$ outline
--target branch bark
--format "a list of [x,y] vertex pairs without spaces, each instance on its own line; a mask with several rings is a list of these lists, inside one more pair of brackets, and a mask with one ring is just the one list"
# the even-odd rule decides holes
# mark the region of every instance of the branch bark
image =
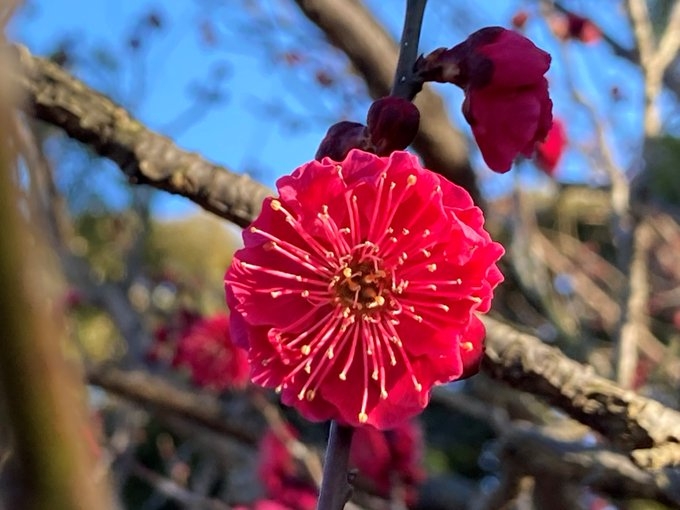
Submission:
[[664,406],[659,402],[643,397],[593,373],[592,369],[568,358],[557,349],[546,345],[537,338],[520,332],[505,324],[487,316],[483,320],[487,328],[487,347],[482,368],[493,377],[507,383],[516,388],[528,391],[543,398],[575,419],[601,433],[615,445],[626,450],[646,449],[673,442],[680,443],[680,412]]
[[241,226],[247,226],[257,214],[264,198],[273,192],[245,175],[240,175],[207,161],[198,155],[181,150],[170,139],[147,128],[124,109],[105,96],[95,91],[57,65],[41,58],[33,56],[24,47],[17,47],[16,56],[18,71],[13,75],[26,99],[22,107],[36,118],[63,129],[68,136],[89,145],[100,155],[108,158],[118,165],[132,183],[150,185],[156,188],[187,197],[207,210]]

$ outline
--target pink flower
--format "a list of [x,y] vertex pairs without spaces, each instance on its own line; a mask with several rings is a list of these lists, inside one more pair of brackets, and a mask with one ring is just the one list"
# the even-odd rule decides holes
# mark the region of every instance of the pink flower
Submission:
[[548,175],[552,176],[561,158],[567,143],[566,133],[563,124],[559,119],[555,119],[551,128],[544,142],[539,143],[536,148],[535,160],[538,167]]
[[232,343],[229,331],[229,317],[225,314],[219,314],[211,317],[198,320],[179,341],[173,364],[179,367],[189,368],[193,382],[197,385],[219,391],[229,388],[242,389],[249,380],[249,367],[246,354],[240,349],[235,347]]
[[420,412],[428,403],[431,386],[474,374],[481,358],[484,329],[474,313],[489,310],[493,288],[503,279],[495,263],[504,251],[483,228],[484,217],[465,190],[422,167],[416,157],[406,152],[394,152],[388,159],[354,149],[340,164],[329,159],[307,163],[277,182],[279,197],[266,199],[261,214],[243,234],[245,247],[237,252],[225,278],[227,300],[232,311],[232,332],[236,343],[249,349],[253,382],[279,390],[283,403],[293,406],[306,418],[318,421],[332,419],[351,426],[368,424],[380,429],[390,429]]
[[549,54],[535,46],[531,41],[519,33],[499,27],[487,27],[474,33],[465,41],[450,49],[441,48],[420,59],[417,65],[418,73],[424,80],[454,83],[465,90],[465,98],[462,109],[485,161],[492,170],[503,173],[509,170],[515,157],[522,154],[530,158],[537,142],[544,140],[550,128],[552,119],[552,102],[549,97],[547,81],[544,76],[550,66],[551,58]]
[[380,431],[371,427],[362,427],[355,430],[350,453],[350,461],[359,470],[359,476],[364,476],[369,480],[378,494],[383,497],[389,498],[395,489],[403,490],[403,497],[406,504],[413,505],[417,500],[417,487],[425,479],[425,473],[423,465],[423,455],[424,447],[421,427],[417,421],[410,419],[391,431]]
[[[318,494],[313,482],[307,477],[301,465],[294,458],[282,440],[270,429],[263,437],[260,443],[258,462],[258,473],[268,497],[294,510],[314,510],[317,505]],[[296,439],[298,434],[292,427],[288,427],[288,432]]]

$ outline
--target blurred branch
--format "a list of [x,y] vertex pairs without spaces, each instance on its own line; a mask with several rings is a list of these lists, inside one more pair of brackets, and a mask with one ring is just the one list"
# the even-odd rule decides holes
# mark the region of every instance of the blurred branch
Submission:
[[269,189],[244,175],[239,175],[205,160],[198,155],[181,150],[170,139],[150,130],[135,119],[125,110],[103,95],[93,90],[58,66],[44,59],[32,56],[24,47],[15,47],[19,73],[12,73],[26,97],[23,107],[36,118],[61,128],[71,137],[89,145],[99,154],[114,161],[134,184],[149,184],[156,188],[187,197],[209,211],[242,226],[249,224],[258,212],[264,198],[272,193]]
[[567,441],[554,438],[538,427],[516,427],[503,438],[500,447],[500,458],[503,463],[510,463],[519,467],[527,474],[540,478],[546,473],[557,477],[561,480],[586,484],[593,489],[615,497],[654,499],[675,508],[680,507],[680,473],[669,468],[657,470],[645,470],[637,466],[627,455],[606,448],[588,446],[579,441]]
[[642,0],[627,0],[627,7],[631,20],[639,54],[640,63],[644,77],[645,87],[645,135],[649,137],[658,135],[661,129],[661,122],[658,108],[656,102],[661,89],[664,74],[667,68],[675,57],[680,47],[680,2],[676,1],[673,6],[668,22],[657,46],[655,42],[646,2]]
[[[49,297],[45,291],[44,247],[41,241],[42,235],[23,221],[14,181],[14,155],[9,141],[13,133],[4,88],[0,86],[0,242],[0,318],[3,328],[3,351],[0,357],[0,396],[12,433],[14,447],[13,458],[19,470],[17,482],[12,489],[17,491],[16,500],[9,503],[12,507],[34,510],[63,509],[83,510],[111,508],[112,501],[106,479],[96,467],[92,453],[82,439],[88,428],[84,389],[67,365],[60,350],[61,328],[56,316],[48,307]],[[7,70],[7,61],[0,63]]]
[[[376,98],[388,95],[394,78],[398,55],[398,45],[359,0],[295,0],[303,13],[323,31],[330,41],[344,52],[366,82],[372,96]],[[412,147],[422,156],[426,167],[441,174],[469,191],[476,203],[480,204],[481,197],[477,188],[475,176],[470,165],[468,146],[464,136],[451,123],[446,113],[446,108],[441,97],[426,86],[417,96],[415,102],[421,114],[420,131]]]
[[156,491],[160,494],[177,502],[187,507],[199,508],[203,510],[228,510],[232,507],[218,499],[205,497],[191,491],[172,480],[155,472],[139,463],[135,463],[132,469],[132,474],[145,482]]
[[[35,215],[34,221],[41,223],[42,230],[54,251],[59,257],[62,268],[70,283],[77,286],[86,296],[88,301],[99,306],[108,314],[128,343],[123,363],[132,366],[141,360],[150,341],[149,336],[139,315],[131,306],[125,288],[126,282],[119,284],[108,282],[102,282],[95,276],[88,260],[84,257],[76,256],[70,248],[73,235],[72,220],[66,209],[66,205],[55,184],[51,166],[42,151],[42,147],[27,122],[17,118],[15,124],[16,137],[18,150],[25,163],[30,179],[30,189],[35,198],[31,201]],[[129,254],[129,260],[136,256],[141,257],[139,244],[143,241],[138,234],[135,242],[135,246]]]
[[89,369],[87,375],[88,382],[109,392],[136,403],[146,408],[152,408],[158,412],[163,412],[187,419],[213,431],[233,437],[252,445],[257,442],[258,436],[241,421],[225,415],[223,407],[218,399],[205,395],[198,395],[194,392],[180,389],[161,378],[142,371],[123,370],[111,367],[98,367]]
[[621,315],[621,324],[615,353],[617,381],[625,388],[630,388],[633,382],[638,361],[637,350],[638,338],[649,333],[647,306],[649,293],[648,257],[651,240],[651,228],[643,221],[634,227],[633,236],[632,256],[629,266],[629,278],[625,295],[627,299]]

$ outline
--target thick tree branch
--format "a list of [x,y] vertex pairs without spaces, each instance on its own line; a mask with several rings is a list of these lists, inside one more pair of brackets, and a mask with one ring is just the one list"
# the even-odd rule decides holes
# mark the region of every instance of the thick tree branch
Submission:
[[575,419],[601,433],[614,444],[627,450],[646,449],[672,442],[680,442],[680,412],[664,406],[660,403],[624,389],[609,380],[594,374],[591,367],[585,366],[567,357],[557,349],[546,345],[537,338],[522,333],[492,318],[484,317],[484,322],[487,328],[487,348],[483,364],[484,370],[495,378],[504,381],[516,388],[528,391],[547,400],[551,404],[561,409]]
[[[398,55],[398,45],[359,0],[295,0],[302,12],[322,30],[331,42],[344,51],[365,81],[373,98],[381,97],[389,94],[396,67]],[[470,166],[468,148],[465,138],[450,122],[442,98],[426,86],[417,96],[415,102],[421,114],[420,131],[413,145],[423,159],[426,166],[467,189],[478,204],[480,197],[475,176]]]
[[170,139],[148,129],[125,110],[103,95],[93,90],[58,66],[44,59],[32,56],[25,48],[19,47],[17,53],[18,73],[15,77],[26,98],[23,107],[36,118],[61,128],[71,137],[89,145],[99,154],[114,161],[134,184],[146,184],[176,194],[183,195],[208,210],[241,226],[249,224],[258,212],[264,197],[272,193],[269,189],[244,175],[238,175],[205,160],[198,155],[181,150]]

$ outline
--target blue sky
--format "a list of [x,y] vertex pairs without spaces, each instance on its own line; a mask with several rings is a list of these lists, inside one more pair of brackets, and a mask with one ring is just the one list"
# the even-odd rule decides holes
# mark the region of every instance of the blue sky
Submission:
[[[347,64],[337,55],[310,68],[294,69],[275,57],[288,49],[305,48],[305,44],[317,44],[316,31],[289,1],[273,0],[252,3],[263,7],[254,15],[239,8],[244,2],[220,2],[213,0],[176,0],[172,2],[96,0],[29,0],[12,27],[12,37],[27,45],[36,54],[48,54],[66,37],[80,58],[72,70],[90,85],[114,97],[151,128],[170,136],[182,147],[235,170],[249,172],[271,187],[276,178],[311,158],[328,125],[346,114],[359,121],[369,102],[358,84],[343,104],[332,91],[324,90],[305,72],[316,67],[340,73]],[[616,151],[625,163],[627,151],[635,141],[641,113],[636,101],[641,89],[632,67],[613,59],[607,45],[570,44],[568,49],[576,65],[578,86],[598,104],[598,112],[617,128]],[[506,24],[512,15],[524,2],[517,0],[498,0],[475,8],[464,18],[449,0],[430,0],[421,47],[422,52],[459,42],[467,34],[485,25]],[[563,98],[567,97],[563,81],[564,67],[555,62],[550,75],[556,114],[568,118],[568,133],[575,143],[588,145],[593,137],[588,116]],[[223,90],[226,100],[211,105],[202,116],[186,126],[176,120],[191,106],[190,91],[214,86],[219,71],[225,75]],[[393,34],[399,34],[404,1],[368,2]],[[98,164],[96,182],[114,203],[126,195],[110,182],[122,182],[113,164]],[[512,176],[499,176],[485,169],[478,155],[472,155],[487,193],[498,194],[510,189]],[[572,150],[563,163],[559,178],[569,181],[587,180],[585,159]],[[130,51],[129,40],[135,36],[135,20],[143,20],[153,11],[162,19],[162,30],[146,30],[140,51]],[[183,215],[192,208],[185,199],[163,195],[154,200],[154,211],[165,216]],[[618,15],[601,18],[606,9],[598,9],[592,16],[625,44],[630,44],[630,34]],[[548,51],[559,52],[559,45],[548,34],[543,22],[530,23],[528,35]],[[451,116],[463,125],[459,111],[463,93],[451,86],[439,87],[449,102]],[[629,103],[614,103],[609,92],[612,86],[620,86]],[[208,27],[219,41],[218,49],[206,43]],[[525,169],[526,178],[540,185],[542,177]],[[588,2],[574,2],[576,7],[588,8]],[[612,0],[602,0],[599,4],[619,5]],[[304,119],[302,126],[292,121]],[[280,111],[291,112],[282,117]]]

